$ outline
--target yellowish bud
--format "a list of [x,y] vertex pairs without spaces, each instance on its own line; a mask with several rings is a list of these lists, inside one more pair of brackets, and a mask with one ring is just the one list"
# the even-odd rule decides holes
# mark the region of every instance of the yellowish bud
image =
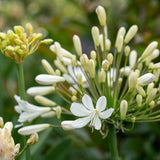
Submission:
[[81,56],[82,55],[82,51],[81,42],[79,36],[75,35],[73,37],[73,41],[75,49],[78,55]]
[[74,89],[72,89],[72,94],[73,96],[77,95],[77,91]]
[[47,72],[48,74],[55,75],[55,73],[52,67],[47,60],[44,59],[41,61],[43,66]]
[[125,56],[128,56],[130,52],[130,47],[128,46],[126,46],[124,50],[125,54]]
[[117,44],[116,42],[115,46],[117,49],[118,53],[120,53],[122,49],[123,45],[123,39],[124,41],[123,36],[120,35],[117,40]]
[[109,39],[105,39],[105,47],[106,51],[109,51],[111,48],[111,41]]
[[57,68],[62,72],[64,73],[68,73],[68,72],[65,66],[57,59],[58,60],[54,60],[54,63]]
[[83,73],[78,72],[76,75],[77,80],[78,84],[83,85],[82,74]]
[[4,124],[3,118],[1,116],[0,118],[0,128],[3,128]]
[[136,99],[138,107],[140,107],[142,104],[142,97],[139,93],[136,97]]
[[146,103],[150,103],[155,97],[157,93],[157,89],[155,88],[153,88],[148,95],[146,99]]
[[26,28],[31,36],[32,32],[33,34],[33,27],[31,23],[27,23],[26,26]]
[[126,32],[126,29],[124,27],[120,27],[120,29],[118,31],[115,44],[116,48],[119,44],[118,45],[120,37],[122,36],[123,39]]
[[110,64],[112,64],[113,60],[113,56],[112,53],[109,53],[107,56],[107,58]]
[[51,106],[51,107],[56,105],[57,104],[53,101],[43,96],[38,95],[34,97],[35,100],[42,105],[47,106]]
[[51,39],[45,39],[39,42],[42,44],[46,44],[47,45],[52,43],[54,41]]
[[81,65],[84,67],[85,71],[87,67],[89,62],[88,56],[86,54],[82,54],[80,57],[80,59]]
[[98,72],[98,79],[99,83],[105,83],[106,77],[106,72],[103,70],[99,71]]
[[136,85],[136,88],[139,94],[144,97],[146,96],[145,90],[143,89],[144,88],[138,85]]
[[132,25],[134,26],[131,26],[126,35],[124,41],[124,43],[127,43],[125,44],[129,43],[130,40],[134,37],[137,32],[138,29],[137,25]]
[[75,102],[77,101],[77,97],[76,96],[72,96],[71,99],[74,103]]
[[90,74],[91,78],[95,78],[95,64],[94,60],[90,59],[88,65],[88,70]]
[[91,58],[94,60],[96,60],[96,53],[93,49],[90,53]]
[[56,109],[57,118],[60,119],[61,117],[62,110],[60,106],[57,106]]
[[128,108],[128,102],[126,100],[122,100],[120,104],[120,116],[123,121],[126,117],[126,115]]
[[27,144],[28,146],[33,145],[37,143],[39,138],[37,133],[33,133],[27,141]]
[[59,75],[60,77],[61,73],[59,69],[57,69],[56,68],[55,73],[58,77]]
[[94,43],[95,47],[98,47],[100,42],[99,41],[99,31],[98,27],[94,26],[94,28],[93,26],[91,31]]
[[129,63],[132,70],[135,66],[137,59],[137,53],[134,49],[133,51],[131,51],[129,58]]
[[108,60],[106,59],[102,61],[102,68],[105,70],[103,71],[107,71],[109,67],[110,64]]
[[129,90],[131,91],[136,87],[137,81],[137,74],[135,72],[131,72],[129,76]]
[[151,92],[154,86],[154,83],[153,82],[149,84],[147,88],[147,95]]
[[152,100],[149,104],[150,108],[153,109],[155,105],[155,101]]
[[102,6],[99,6],[96,8],[96,12],[101,26],[105,26],[106,22],[106,15],[105,10]]

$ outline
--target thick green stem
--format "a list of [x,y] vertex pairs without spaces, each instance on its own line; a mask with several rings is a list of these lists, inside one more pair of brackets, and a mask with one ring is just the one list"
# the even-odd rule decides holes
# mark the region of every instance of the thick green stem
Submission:
[[119,160],[118,152],[117,143],[116,131],[114,126],[110,124],[108,125],[109,131],[107,138],[109,148],[111,156],[111,160]]
[[18,79],[19,87],[18,85],[19,89],[19,94],[21,98],[21,99],[26,100],[25,89],[24,77],[23,68],[23,64],[21,63],[22,64],[17,64]]

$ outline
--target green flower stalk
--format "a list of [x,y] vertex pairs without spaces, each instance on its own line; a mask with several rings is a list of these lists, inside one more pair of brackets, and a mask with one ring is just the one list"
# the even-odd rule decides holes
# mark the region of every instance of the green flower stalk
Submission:
[[[160,100],[159,78],[160,74],[160,63],[154,63],[153,60],[159,56],[159,50],[157,49],[158,43],[155,41],[149,44],[142,54],[130,46],[130,42],[136,34],[138,29],[137,25],[131,26],[127,32],[125,27],[121,27],[118,31],[115,43],[111,45],[107,32],[106,16],[104,8],[98,5],[96,11],[100,24],[100,28],[94,26],[91,31],[95,48],[89,54],[84,54],[81,45],[81,39],[76,35],[73,36],[73,41],[76,53],[75,55],[61,47],[60,43],[56,42],[49,48],[56,54],[56,60],[53,62],[57,69],[55,71],[52,67],[45,59],[42,63],[47,73],[39,75],[35,78],[37,82],[43,85],[49,85],[48,91],[45,86],[35,87],[28,89],[27,93],[34,96],[43,95],[44,96],[49,93],[51,93],[50,87],[54,87],[55,91],[64,99],[70,108],[69,109],[61,105],[62,113],[73,114],[78,119],[71,121],[64,121],[61,123],[63,130],[70,130],[83,127],[88,125],[93,130],[99,130],[102,135],[104,136],[106,132],[106,128],[109,128],[108,138],[110,151],[111,151],[111,156],[113,160],[118,160],[117,143],[115,129],[123,131],[133,129],[135,122],[152,122],[160,120],[160,106],[159,108]],[[126,128],[124,121],[132,124],[132,128]],[[33,114],[33,116],[28,112],[30,116],[30,121],[37,117]],[[47,112],[58,110],[56,108],[50,107],[50,111]],[[39,112],[37,116],[42,116],[45,112]],[[22,113],[20,116],[21,120],[25,119]],[[40,101],[39,99],[40,104],[45,105]],[[53,103],[59,107],[59,104]]]
[[26,30],[21,26],[14,26],[14,31],[10,30],[7,31],[7,33],[0,32],[0,48],[2,53],[7,57],[13,60],[18,64],[22,63],[25,59],[28,56],[34,53],[38,48],[40,44],[49,44],[54,40],[49,39],[41,40],[42,38],[42,34],[40,33],[35,33],[34,34],[32,25],[29,23],[27,23],[26,26]]

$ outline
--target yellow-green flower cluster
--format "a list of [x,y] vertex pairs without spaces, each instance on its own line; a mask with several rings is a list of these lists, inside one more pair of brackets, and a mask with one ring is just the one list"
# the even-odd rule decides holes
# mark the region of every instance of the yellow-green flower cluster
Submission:
[[50,39],[41,40],[42,38],[42,34],[40,33],[35,33],[34,34],[32,25],[29,23],[27,23],[26,26],[26,32],[25,29],[21,26],[14,26],[14,31],[10,30],[7,31],[7,33],[0,32],[0,48],[2,53],[7,57],[13,60],[18,64],[23,62],[25,58],[33,53],[38,49],[39,45],[43,43],[48,44],[49,44],[53,41]]
[[15,143],[11,133],[13,126],[12,122],[6,122],[5,125],[1,116],[0,119],[0,159],[3,160],[13,160],[14,158],[18,153],[19,152],[20,144],[16,144],[15,146]]
[[[55,71],[48,62],[44,60],[42,62],[47,74],[41,74],[36,77],[37,82],[44,85],[54,85],[56,91],[65,101],[74,106],[71,111],[74,115],[83,117],[85,119],[78,119],[76,123],[78,127],[83,126],[88,122],[89,126],[99,126],[97,128],[101,127],[100,119],[102,122],[101,131],[107,123],[112,123],[117,128],[125,129],[123,123],[124,121],[133,123],[138,122],[145,122],[160,121],[160,106],[159,108],[160,100],[160,91],[159,87],[160,71],[160,63],[154,63],[153,60],[159,56],[159,50],[157,49],[158,43],[155,41],[149,44],[145,50],[141,53],[130,46],[130,42],[136,34],[138,29],[137,25],[131,26],[127,32],[124,26],[118,30],[117,36],[115,40],[115,44],[111,45],[111,42],[108,37],[105,11],[102,6],[98,6],[96,10],[100,24],[100,28],[94,25],[91,31],[95,48],[96,49],[90,51],[87,55],[83,51],[80,38],[76,35],[73,36],[73,41],[76,53],[75,55],[66,50],[56,41],[50,48],[56,55],[56,60],[53,62],[57,69]],[[103,110],[94,109],[91,103],[99,105],[103,100],[106,105]],[[111,116],[104,116],[102,112],[105,109],[112,109],[112,113],[107,114]],[[68,130],[69,127],[74,128],[71,121],[63,123]],[[75,101],[79,107],[80,106],[86,110],[82,113],[82,109],[79,113],[75,109],[80,109],[75,105]],[[85,97],[88,97],[88,104],[86,105]],[[31,90],[38,95],[38,90]],[[92,116],[88,116],[92,110]],[[80,102],[83,105],[79,105]]]

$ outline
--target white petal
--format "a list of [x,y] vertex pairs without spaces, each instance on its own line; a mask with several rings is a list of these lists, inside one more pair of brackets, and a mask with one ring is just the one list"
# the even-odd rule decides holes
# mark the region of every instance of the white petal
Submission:
[[106,97],[105,96],[101,96],[98,100],[96,104],[96,109],[99,111],[103,111],[105,109],[107,102],[106,101]]
[[24,127],[18,130],[18,133],[22,135],[28,135],[39,132],[45,129],[50,127],[50,124],[39,124],[35,125],[31,125],[26,127]]
[[105,119],[109,118],[112,114],[114,110],[113,108],[109,108],[109,109],[103,112],[100,112],[99,114],[100,118]]
[[43,86],[41,87],[32,87],[27,90],[27,94],[31,95],[32,96],[41,95],[45,95],[50,93],[54,91],[55,91],[55,87],[51,86]]
[[68,83],[73,84],[75,83],[73,79],[70,75],[66,74],[63,74],[63,76]]
[[73,120],[72,126],[75,128],[81,128],[85,126],[89,123],[90,119],[89,115],[88,117],[80,118],[74,121]]
[[83,116],[81,117],[85,116],[88,116],[90,113],[90,111],[85,108],[82,104],[78,103],[72,103],[71,108],[70,109],[72,113],[76,116],[81,116],[79,117]]
[[65,80],[65,78],[60,76],[52,75],[45,74],[41,74],[37,76],[36,77],[35,79],[39,84],[48,85],[60,82],[64,82]]
[[22,112],[21,108],[20,108],[17,104],[14,108],[17,113],[21,114]]
[[69,73],[74,80],[77,81],[77,79],[73,71],[73,69],[71,65],[70,64],[67,68]]
[[99,115],[96,115],[93,120],[93,125],[96,130],[100,130],[101,126],[101,121],[98,116]]
[[86,108],[90,110],[94,110],[94,109],[93,105],[92,100],[89,96],[85,94],[82,98],[82,102]]

